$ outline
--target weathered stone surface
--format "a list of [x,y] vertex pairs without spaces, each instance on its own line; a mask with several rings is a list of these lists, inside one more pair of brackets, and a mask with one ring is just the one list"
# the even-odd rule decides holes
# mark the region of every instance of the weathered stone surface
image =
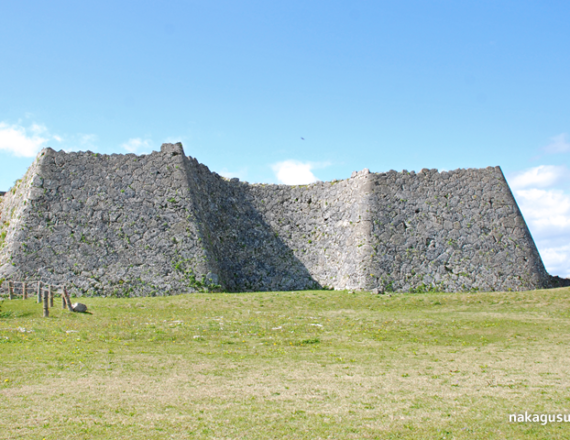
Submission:
[[147,155],[100,155],[89,152],[67,153],[44,149],[21,181],[0,200],[0,279],[41,280],[53,284],[66,284],[75,295],[165,295],[204,289],[213,286],[231,291],[262,290],[293,290],[320,287],[389,291],[526,289],[551,286],[551,281],[500,168],[458,170],[440,173],[426,169],[419,172],[370,173],[368,169],[353,173],[350,179],[299,186],[248,184],[235,179],[227,180],[190,157],[186,157],[181,144],[164,144],[160,151]]

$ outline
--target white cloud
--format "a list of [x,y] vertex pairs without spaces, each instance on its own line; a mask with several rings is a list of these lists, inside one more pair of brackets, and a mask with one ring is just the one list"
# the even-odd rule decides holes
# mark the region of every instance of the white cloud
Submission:
[[566,140],[567,135],[566,133],[562,133],[558,135],[551,138],[551,143],[542,148],[545,152],[554,154],[555,153],[564,153],[570,151],[570,143]]
[[134,153],[141,153],[150,152],[152,149],[151,140],[144,140],[140,138],[132,138],[126,142],[121,145],[122,148],[129,152]]
[[570,277],[570,194],[561,188],[568,180],[569,171],[566,166],[540,166],[514,174],[509,180],[514,195],[535,241],[547,270],[553,275]]
[[570,244],[564,245],[550,247],[541,252],[542,257],[545,264],[549,269],[550,273],[558,275],[562,277],[570,278]]
[[570,196],[561,190],[553,189],[543,189],[531,188],[533,189],[518,190],[514,192],[518,203],[523,213],[526,220],[530,224],[532,232],[540,239],[552,238],[561,234],[570,236]]
[[319,179],[312,173],[312,169],[326,166],[326,164],[317,164],[309,162],[304,163],[296,160],[287,160],[271,165],[271,166],[279,182],[289,185],[307,184],[317,182]]
[[40,135],[47,132],[45,126],[33,124],[27,129],[25,127],[17,125],[10,125],[0,121],[0,149],[19,157],[34,157],[41,149],[45,147],[45,143],[50,139],[48,137]]
[[30,127],[30,132],[31,130],[34,134],[39,135],[47,132],[47,129],[45,125],[33,123],[32,124]]
[[508,180],[510,185],[513,190],[517,190],[530,187],[541,188],[550,187],[568,180],[570,176],[570,170],[564,165],[559,166],[545,165],[539,166],[510,175]]

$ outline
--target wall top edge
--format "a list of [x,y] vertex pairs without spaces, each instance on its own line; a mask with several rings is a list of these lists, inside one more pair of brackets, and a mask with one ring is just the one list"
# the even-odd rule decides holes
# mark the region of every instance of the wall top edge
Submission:
[[116,158],[135,159],[142,159],[154,156],[182,156],[204,167],[213,175],[225,181],[240,185],[247,185],[255,187],[281,187],[300,188],[317,187],[326,184],[334,184],[342,182],[349,182],[358,179],[364,179],[378,177],[413,176],[423,177],[450,176],[457,174],[489,172],[493,173],[498,172],[502,175],[502,171],[500,166],[489,166],[485,168],[459,168],[452,170],[439,171],[438,169],[429,169],[425,168],[418,172],[405,170],[399,171],[393,170],[377,172],[372,172],[366,168],[360,171],[354,171],[350,178],[340,179],[336,179],[329,181],[321,181],[305,184],[297,184],[293,185],[285,184],[261,183],[250,183],[245,181],[241,181],[237,178],[230,178],[222,176],[215,172],[209,170],[207,166],[201,163],[191,156],[185,155],[182,143],[179,142],[174,144],[164,143],[161,147],[160,151],[153,151],[147,154],[142,154],[128,153],[124,154],[118,153],[106,154],[95,152],[89,150],[83,151],[72,151],[70,152],[62,150],[56,151],[49,147],[42,149],[38,155],[36,161],[51,155],[74,157],[72,158],[91,157],[99,158],[103,160]]

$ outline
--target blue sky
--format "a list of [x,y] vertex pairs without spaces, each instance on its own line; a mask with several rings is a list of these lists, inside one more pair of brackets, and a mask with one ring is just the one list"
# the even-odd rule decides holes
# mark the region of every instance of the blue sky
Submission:
[[6,190],[23,174],[39,149],[91,150],[103,153],[150,152],[166,141],[182,141],[186,152],[214,171],[251,182],[295,183],[349,177],[352,171],[369,167],[370,171],[473,168],[500,165],[507,176],[548,269],[554,274],[570,276],[570,104],[570,3],[566,1],[403,1],[168,1],[85,1],[3,1],[0,11],[0,190]]

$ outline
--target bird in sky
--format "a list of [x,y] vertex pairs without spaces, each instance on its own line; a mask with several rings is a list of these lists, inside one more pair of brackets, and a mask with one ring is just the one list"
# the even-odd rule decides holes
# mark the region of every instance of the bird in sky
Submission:
[[302,136],[301,139],[301,140],[305,140]]

